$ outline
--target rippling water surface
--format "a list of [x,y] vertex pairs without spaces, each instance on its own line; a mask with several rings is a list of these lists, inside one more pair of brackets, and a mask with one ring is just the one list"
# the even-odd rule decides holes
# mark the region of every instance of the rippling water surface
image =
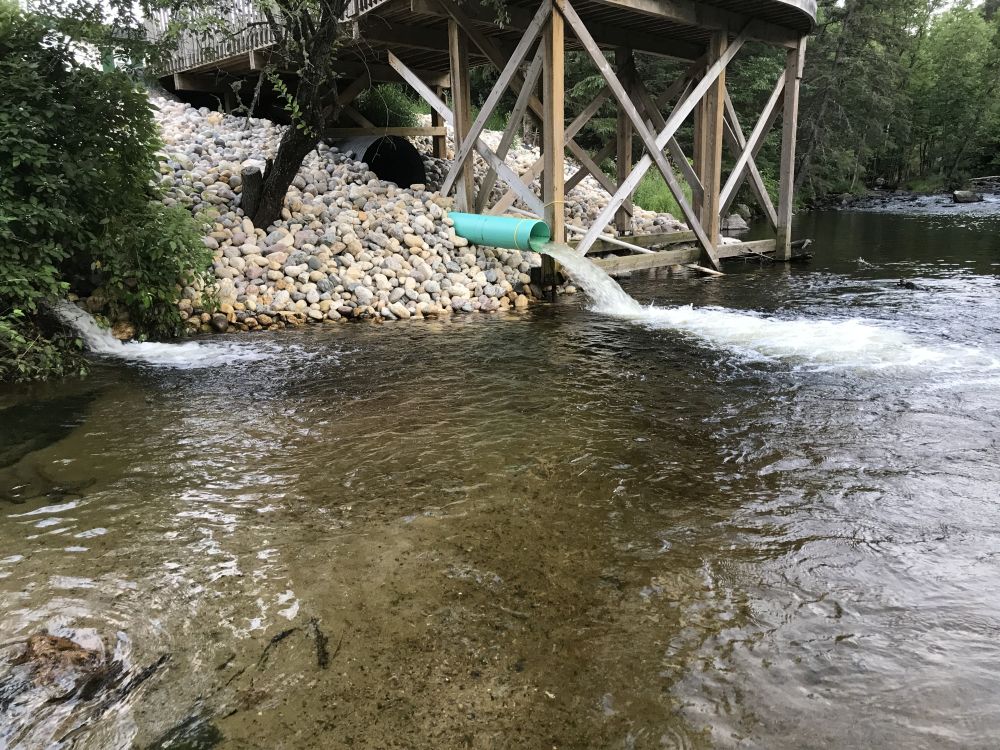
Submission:
[[[591,311],[581,296],[515,316],[336,327],[221,339],[238,350],[227,365],[182,369],[105,359],[88,380],[0,392],[0,747],[146,748],[457,747],[811,747],[990,748],[1000,734],[1000,446],[1000,224],[995,220],[816,213],[803,219],[799,233],[816,239],[814,263],[732,271],[722,280],[638,274],[622,284],[635,299],[660,311],[617,317]],[[45,630],[103,651],[114,670],[94,691],[15,663],[25,637]],[[904,275],[920,289],[895,287]]]

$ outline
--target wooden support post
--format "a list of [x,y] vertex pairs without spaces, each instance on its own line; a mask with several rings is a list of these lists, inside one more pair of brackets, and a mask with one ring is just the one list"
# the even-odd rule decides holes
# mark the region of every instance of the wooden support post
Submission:
[[[544,104],[543,131],[543,191],[542,200],[545,211],[544,217],[550,228],[552,242],[565,244],[565,186],[564,163],[565,144],[564,55],[564,17],[558,9],[553,8],[543,35],[543,100]],[[542,255],[542,285],[552,285],[554,294],[555,274],[555,261],[547,255]]]
[[799,104],[799,93],[805,57],[806,37],[802,37],[794,49],[788,50],[786,62],[782,144],[780,170],[779,204],[777,216],[776,250],[775,255],[777,260],[788,260],[791,256],[791,228],[793,211],[796,138]]
[[[468,48],[465,34],[455,20],[449,20],[448,27],[452,104],[456,150],[458,144],[464,141],[471,127],[471,91],[469,78]],[[474,176],[472,159],[468,159],[463,166],[460,178],[456,187],[456,204],[459,211],[471,211],[474,205]]]
[[[725,109],[726,73],[724,68],[719,76],[708,90],[702,102],[701,111],[702,116],[701,145],[702,168],[699,176],[703,187],[700,217],[706,234],[713,245],[718,245],[720,239],[721,221],[719,215],[723,142],[723,121]],[[714,32],[709,47],[709,59],[713,61],[720,59],[724,54],[728,45],[728,35],[724,32]]]
[[[441,135],[432,137],[432,153],[435,159],[447,159],[447,139],[446,135]],[[432,127],[444,127],[444,121],[440,114],[431,107],[431,123]],[[443,98],[443,88],[439,86],[434,86],[434,92],[439,98]]]
[[[621,185],[631,171],[633,154],[633,130],[632,123],[623,109],[619,107],[617,117],[617,149],[616,172],[617,184]],[[635,69],[632,49],[620,48],[615,50],[616,70],[627,93],[631,96]],[[615,221],[616,229],[619,234],[631,233],[632,225],[631,217],[632,209],[631,194],[616,214]]]

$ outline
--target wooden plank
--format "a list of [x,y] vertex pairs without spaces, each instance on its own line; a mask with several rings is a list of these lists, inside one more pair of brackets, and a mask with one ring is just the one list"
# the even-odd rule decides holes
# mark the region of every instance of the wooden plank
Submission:
[[[674,165],[679,169],[692,191],[692,201],[697,205],[702,199],[703,187],[697,174],[692,167],[677,140],[674,136],[667,143]],[[652,124],[657,133],[666,125],[658,106],[645,86],[641,81],[635,80],[634,85],[636,95],[646,117]]]
[[[693,231],[676,231],[672,232],[629,236],[627,239],[630,244],[645,248],[654,248],[697,241],[697,237]],[[604,235],[593,246],[590,253],[615,252],[621,248],[609,242]],[[579,241],[571,241],[567,244],[574,247]]]
[[217,75],[209,74],[177,73],[173,73],[173,80],[175,91],[207,92],[214,93],[221,93],[225,91],[225,84],[228,77],[221,78]]
[[[731,206],[736,197],[744,179],[748,173],[751,181],[751,189],[754,193],[759,205],[763,207],[772,229],[776,230],[777,224],[777,213],[763,178],[754,160],[758,154],[754,152],[753,157],[748,163],[747,169],[730,196],[722,202],[720,213],[722,217],[727,216]],[[727,92],[727,118],[725,122],[725,133],[734,152],[740,151],[746,144],[736,111]],[[775,108],[771,121],[764,129],[770,131],[779,112],[779,108]],[[757,151],[762,147],[765,139],[762,139]]]
[[639,254],[627,256],[598,259],[592,259],[591,262],[609,274],[650,269],[674,265],[684,265],[696,262],[702,253],[699,248],[683,249],[666,251],[650,254]]
[[[631,121],[620,107],[617,115],[616,138],[617,145],[616,166],[616,176],[618,184],[623,183],[631,169],[633,154],[633,131]],[[619,48],[615,50],[615,67],[628,95],[632,95],[633,80],[635,76],[635,65],[631,49]],[[620,234],[630,233],[632,227],[631,216],[634,210],[630,194],[615,215],[616,228]],[[613,194],[614,190],[608,190],[609,194]]]
[[[477,152],[492,166],[496,169],[500,178],[510,186],[517,188],[517,194],[533,212],[541,216],[544,210],[542,202],[523,184],[517,174],[500,159],[496,155],[486,144],[479,140],[476,146]],[[432,89],[411,70],[393,52],[387,52],[389,63],[399,74],[431,107],[439,112],[449,126],[453,127],[454,119],[453,114],[440,98],[436,96]]]
[[776,246],[776,257],[780,260],[788,260],[791,256],[791,230],[794,202],[795,157],[800,85],[805,58],[806,38],[802,36],[797,47],[788,52],[786,60],[782,145],[780,169],[779,205],[777,215]]
[[722,259],[731,259],[771,253],[775,252],[775,241],[771,239],[760,240],[721,245],[719,249],[719,257]]
[[338,90],[338,103],[343,106],[351,103],[365,90],[370,86],[370,79],[369,74],[365,73],[359,76],[342,90]]
[[[560,9],[579,40],[611,89],[620,107],[624,110],[644,145],[648,156],[657,166],[680,207],[689,226],[697,234],[708,261],[712,266],[718,268],[719,264],[714,254],[714,239],[703,230],[674,175],[673,170],[662,152],[663,145],[657,143],[619,80],[610,67],[601,50],[568,0],[556,0],[556,6]],[[635,185],[629,186],[626,179],[608,205],[613,215],[635,189]],[[604,225],[593,225],[578,250],[585,254]],[[724,73],[725,66],[721,66],[720,73]]]
[[[471,126],[471,87],[469,79],[469,71],[468,48],[465,34],[454,20],[448,20],[449,55],[452,84],[451,92],[452,96],[454,137],[457,144],[466,142]],[[461,164],[461,179],[456,191],[455,201],[459,211],[470,211],[474,205],[474,179],[473,164],[470,159]],[[477,136],[473,143],[480,142]]]
[[[721,221],[719,215],[723,141],[724,98],[726,73],[724,69],[706,93],[702,106],[704,132],[703,157],[705,161],[699,173],[703,187],[701,217],[707,235],[713,246],[718,244],[721,234]],[[709,59],[721,58],[728,44],[728,38],[725,32],[718,31],[713,34],[709,46]]]
[[565,186],[564,165],[565,143],[565,93],[564,89],[565,61],[564,14],[552,9],[543,39],[543,192],[544,217],[550,228],[551,240],[556,243],[565,243]]
[[743,31],[747,33],[749,39],[766,42],[787,47],[794,47],[801,33],[778,25],[754,19],[751,15],[738,13],[722,9],[697,0],[601,0],[604,4],[612,6],[624,11],[637,12],[694,27],[732,34]]
[[[467,34],[498,70],[503,70],[507,57],[499,48],[492,39],[481,31],[466,14],[464,9],[459,7],[451,0],[438,0],[439,4],[446,10],[450,18],[459,24]],[[571,138],[564,138],[564,145],[582,164],[589,159],[588,153]],[[545,113],[545,108],[542,103],[537,97],[532,95],[529,99],[529,108],[540,120],[544,121]],[[518,93],[523,85],[523,78],[518,74],[514,74],[508,84],[514,93]]]
[[[721,59],[714,61],[697,84],[686,97],[679,102],[666,122],[665,127],[656,138],[656,146],[662,149],[670,138],[674,136],[693,109],[746,41],[747,35],[742,33],[729,45]],[[586,252],[605,226],[609,223],[622,199],[633,191],[654,162],[649,154],[645,154],[636,165],[629,177],[612,198],[593,225],[581,244],[583,252]]]
[[[534,16],[501,72],[475,120],[459,142],[457,135],[455,140],[461,144],[456,149],[456,155],[448,174],[442,184],[441,193],[447,195],[470,157],[475,143],[485,127],[487,121],[492,114],[529,52],[551,13],[551,0],[543,0]],[[448,23],[458,29],[457,23],[453,20]]]
[[[661,35],[621,28],[603,22],[599,29],[595,29],[595,36],[602,45],[608,47],[629,46],[635,50],[643,51],[667,58],[687,61],[696,59],[703,54],[703,46],[675,39],[666,39]],[[469,19],[478,24],[491,26],[510,32],[524,31],[532,16],[532,12],[528,9],[507,3],[504,8],[508,23],[497,25],[497,10],[480,3],[462,2],[462,9]],[[411,0],[410,9],[414,14],[435,15],[448,18],[448,14],[436,0]]]
[[[609,273],[617,273],[644,270],[675,265],[689,265],[697,262],[701,254],[700,248],[692,248],[663,251],[651,254],[640,254],[599,259],[592,259],[592,263]],[[775,252],[775,240],[762,240],[744,243],[720,245],[718,251],[719,260],[727,260],[764,255]]]
[[[333,71],[350,76],[369,75],[372,81],[383,82],[399,82],[400,76],[391,66],[365,61],[354,61],[347,59],[338,59],[330,66]],[[274,61],[278,73],[296,74],[296,70],[292,64],[283,61],[275,55],[272,48],[262,48],[249,52],[249,70],[256,72],[263,71]],[[450,74],[437,71],[412,68],[412,72],[425,82],[433,86],[450,87]]]
[[[433,107],[431,110],[431,126],[444,128],[445,132],[438,136],[434,136],[432,142],[432,153],[435,159],[447,159],[448,154],[447,149],[447,137],[446,129],[443,118]],[[435,87],[434,91],[438,97],[443,99],[443,91],[442,87]]]
[[445,136],[447,132],[446,126],[430,127],[389,127],[375,126],[373,127],[343,128],[329,128],[323,131],[324,138],[345,138],[370,135],[408,137]]
[[[519,131],[528,105],[529,98],[536,87],[543,63],[543,50],[540,46],[527,70],[521,90],[509,115],[508,122],[496,152],[499,159],[504,160],[514,139]],[[496,171],[491,167],[488,171],[480,188],[476,204],[476,213],[484,213],[496,180]]]
[[341,112],[352,120],[357,123],[360,128],[372,129],[376,127],[372,122],[365,117],[352,106],[349,104],[344,104],[341,108]]
[[720,194],[720,216],[727,212],[748,172],[758,200],[776,226],[776,215],[760,174],[756,167],[755,157],[759,152],[776,118],[779,104],[783,96],[785,75],[782,73],[749,139],[744,138],[736,111],[728,92],[725,92],[725,101],[726,115],[731,128],[727,133],[736,140],[738,157],[727,181]]

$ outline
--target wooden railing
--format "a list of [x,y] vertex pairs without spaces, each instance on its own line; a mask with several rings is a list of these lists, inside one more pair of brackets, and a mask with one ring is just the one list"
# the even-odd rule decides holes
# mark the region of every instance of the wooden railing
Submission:
[[[233,0],[222,14],[223,21],[222,25],[213,23],[214,31],[210,33],[181,32],[175,49],[168,60],[161,65],[160,74],[168,74],[206,67],[273,45],[275,41],[274,36],[259,8],[259,0]],[[146,23],[150,36],[155,39],[161,39],[170,28],[171,16],[167,10],[158,10]],[[351,20],[370,11],[388,0],[348,0],[344,20]]]

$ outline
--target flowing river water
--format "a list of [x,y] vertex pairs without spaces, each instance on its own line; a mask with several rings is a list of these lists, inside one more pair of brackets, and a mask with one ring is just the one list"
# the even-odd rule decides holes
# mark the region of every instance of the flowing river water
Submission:
[[[578,281],[594,292],[514,315],[361,325],[202,339],[179,348],[105,343],[91,378],[0,392],[0,748],[870,748],[991,748],[1000,732],[1000,327],[1000,220],[818,212],[801,218],[798,234],[816,239],[812,264],[732,267],[724,279],[647,272],[622,281],[627,296],[596,274]],[[25,638],[41,631],[63,636],[104,653],[108,672],[81,689],[79,675],[49,674],[17,661]]]

